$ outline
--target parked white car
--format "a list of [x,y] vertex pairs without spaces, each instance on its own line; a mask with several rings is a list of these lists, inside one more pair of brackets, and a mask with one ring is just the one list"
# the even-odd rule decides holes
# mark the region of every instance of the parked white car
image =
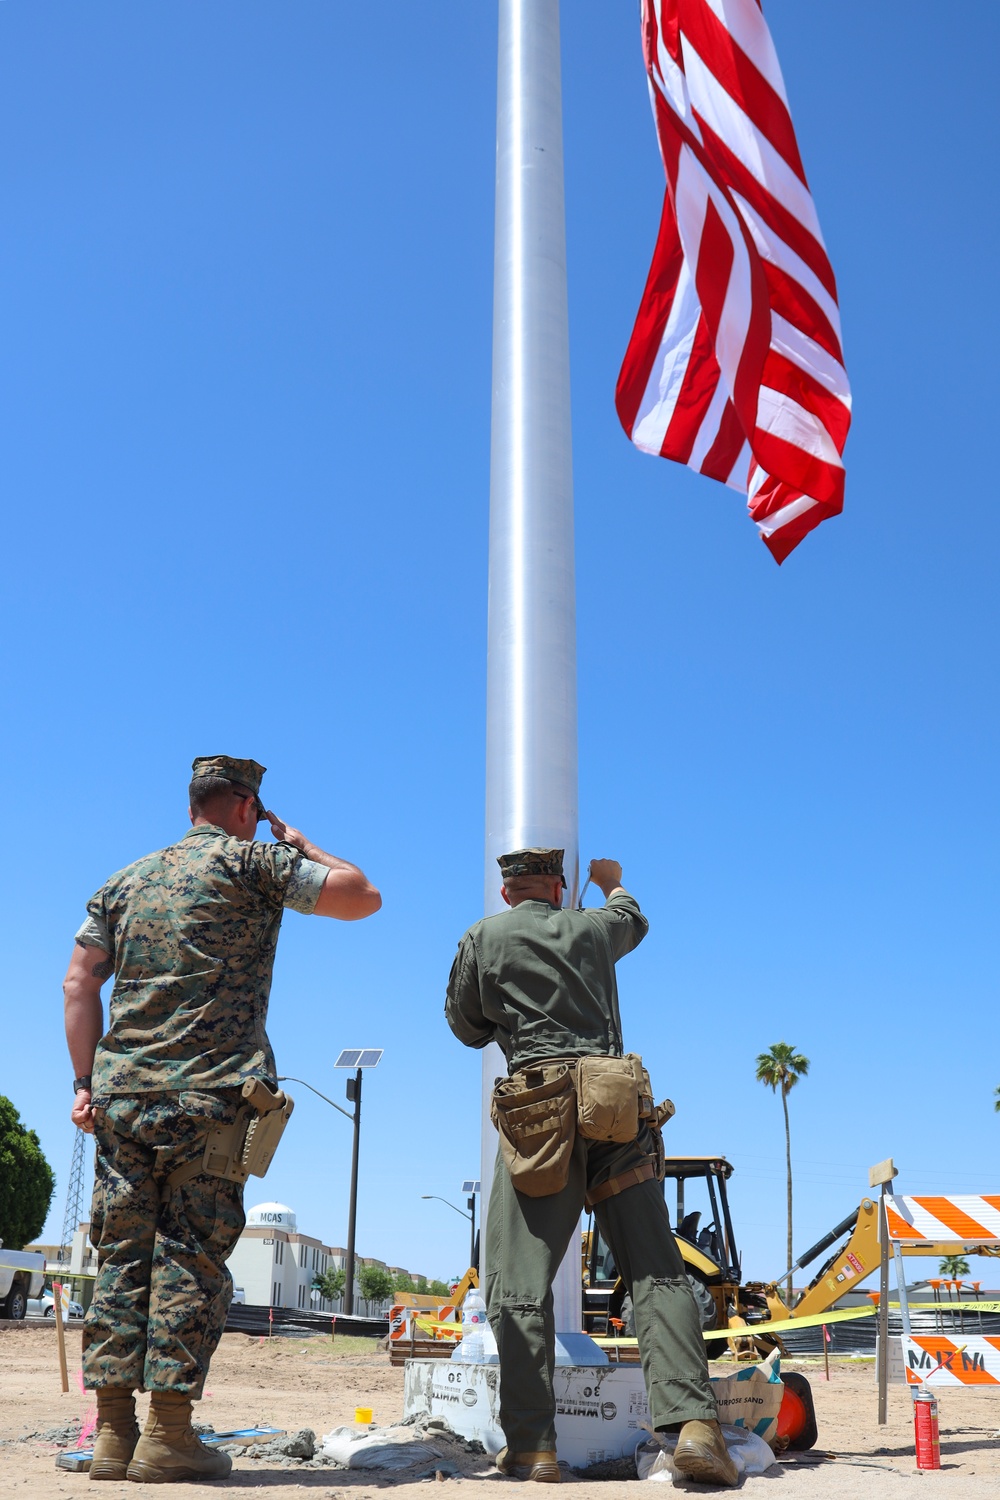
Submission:
[[[53,1293],[47,1288],[40,1297],[29,1299],[27,1306],[28,1313],[33,1315],[54,1316],[54,1300]],[[74,1299],[69,1300],[69,1318],[83,1318],[85,1314],[82,1305]]]
[[45,1267],[45,1255],[35,1252],[5,1250],[0,1239],[0,1317],[19,1321],[25,1317],[29,1298],[37,1298],[41,1293],[44,1285]]

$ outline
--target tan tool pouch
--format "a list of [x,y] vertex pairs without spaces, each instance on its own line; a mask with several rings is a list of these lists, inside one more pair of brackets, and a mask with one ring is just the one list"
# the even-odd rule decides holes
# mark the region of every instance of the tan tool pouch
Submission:
[[576,1098],[573,1066],[567,1063],[556,1063],[523,1070],[497,1084],[492,1095],[491,1117],[499,1132],[500,1149],[514,1188],[528,1196],[541,1197],[557,1193],[566,1187],[576,1134]]
[[640,1095],[645,1075],[640,1056],[629,1054],[623,1057],[589,1056],[580,1058],[576,1065],[579,1134],[587,1139],[621,1143],[634,1141],[638,1133],[640,1114]]
[[294,1106],[294,1101],[281,1090],[273,1091],[260,1079],[251,1079],[244,1084],[241,1093],[246,1103],[239,1108],[232,1124],[211,1126],[202,1157],[177,1168],[165,1179],[162,1195],[165,1201],[171,1190],[199,1175],[210,1175],[243,1184],[251,1174],[262,1178],[267,1171]]

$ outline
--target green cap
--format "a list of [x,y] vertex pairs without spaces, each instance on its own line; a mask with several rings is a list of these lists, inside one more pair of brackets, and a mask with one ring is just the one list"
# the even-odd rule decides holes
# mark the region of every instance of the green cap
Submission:
[[522,876],[542,876],[559,877],[565,889],[566,883],[563,873],[564,848],[528,848],[501,855],[496,859],[505,882],[509,877]]
[[266,768],[252,759],[239,759],[223,755],[196,757],[192,764],[192,779],[212,777],[223,778],[246,788],[255,795],[258,822],[266,817],[264,806],[259,796],[259,790]]

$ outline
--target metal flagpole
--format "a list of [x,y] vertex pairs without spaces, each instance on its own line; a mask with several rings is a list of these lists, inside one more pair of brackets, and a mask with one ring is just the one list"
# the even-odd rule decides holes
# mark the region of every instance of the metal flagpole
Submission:
[[[565,848],[566,901],[574,904],[579,882],[575,591],[569,359],[558,0],[499,0],[499,25],[487,693],[485,912],[502,910],[497,855],[527,845]],[[483,1058],[481,1246],[485,1247],[489,1197],[497,1135],[488,1118],[493,1079],[507,1071],[500,1049],[491,1044]],[[573,1242],[553,1286],[556,1330],[573,1335],[581,1330],[580,1246]]]

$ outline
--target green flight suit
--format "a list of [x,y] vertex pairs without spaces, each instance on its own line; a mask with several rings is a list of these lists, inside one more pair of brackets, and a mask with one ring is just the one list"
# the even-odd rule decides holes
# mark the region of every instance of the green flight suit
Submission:
[[[634,898],[621,890],[602,907],[577,912],[532,900],[475,924],[462,938],[448,985],[445,1016],[457,1037],[467,1045],[481,1048],[496,1039],[506,1055],[510,1072],[545,1059],[624,1053],[614,963],[640,943],[649,927]],[[489,1208],[485,1252],[485,1296],[500,1355],[500,1421],[510,1450],[517,1453],[555,1449],[554,1330],[551,1287],[558,1266],[576,1234],[587,1191],[650,1159],[652,1139],[643,1125],[635,1141],[621,1146],[577,1138],[567,1185],[558,1193],[533,1199],[514,1189],[498,1151]],[[673,1235],[660,1183],[640,1181],[596,1204],[595,1215],[633,1300],[640,1351],[653,1427],[662,1428],[693,1420],[716,1420],[717,1411],[709,1380],[699,1315]]]
[[115,966],[108,1030],[96,1048],[92,1089],[97,1156],[91,1236],[98,1252],[98,1277],[83,1329],[83,1370],[85,1386],[174,1391],[200,1398],[211,1357],[221,1336],[233,1291],[226,1262],[244,1226],[243,1189],[236,1183],[203,1173],[168,1189],[166,1180],[176,1168],[201,1157],[212,1125],[233,1123],[243,1082],[256,1077],[275,1085],[275,1063],[265,1029],[273,963],[284,907],[312,913],[327,872],[288,844],[237,840],[211,824],[197,824],[176,844],[146,856],[111,877],[88,904],[88,916],[75,938],[82,947],[102,951]]

